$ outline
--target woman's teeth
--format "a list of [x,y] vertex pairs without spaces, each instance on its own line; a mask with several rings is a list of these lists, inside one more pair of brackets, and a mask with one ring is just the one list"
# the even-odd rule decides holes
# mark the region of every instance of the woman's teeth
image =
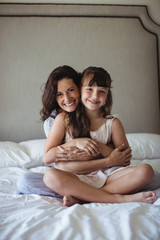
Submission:
[[73,101],[72,103],[68,103],[64,105],[67,106],[67,107],[73,105],[74,103]]

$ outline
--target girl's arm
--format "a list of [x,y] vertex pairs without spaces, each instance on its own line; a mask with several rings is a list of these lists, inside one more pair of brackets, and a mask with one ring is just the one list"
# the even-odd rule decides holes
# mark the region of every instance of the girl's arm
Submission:
[[[98,165],[99,165],[99,169],[112,166],[121,165],[125,166],[129,164],[130,159],[126,158],[126,153],[125,152],[122,154],[118,151],[119,156],[117,157],[103,159],[93,160],[88,162],[87,160],[93,159],[93,158],[98,156],[97,153],[93,154],[77,154],[73,154],[72,151],[68,151],[62,150],[64,148],[59,148],[59,146],[63,139],[65,134],[64,117],[64,113],[60,113],[56,118],[49,135],[45,145],[44,152],[44,161],[46,164],[50,164],[54,162],[71,160],[71,162],[62,162],[58,165],[64,166],[62,167],[63,169],[65,165],[66,172],[69,167],[70,171],[74,172],[74,170],[79,169],[79,171],[86,171],[84,170],[91,171],[96,170]],[[69,142],[60,146],[64,147],[75,146],[77,140],[77,146],[81,146],[80,145],[81,142],[82,146],[82,150],[85,145],[87,145],[88,149],[94,148],[94,145],[98,144],[97,143],[97,142],[91,139],[83,138],[81,138],[79,144],[78,139],[74,139]],[[99,143],[99,148],[101,148],[101,154],[105,152],[104,156],[108,156],[113,150],[113,147],[109,148],[105,145],[103,147],[103,145]],[[107,148],[108,153],[106,155],[106,150],[102,150]],[[132,151],[128,150],[130,155],[131,157],[131,152]],[[125,150],[127,145],[128,144],[125,144]],[[85,144],[82,144],[83,141],[84,140]],[[112,164],[111,162],[112,159]]]
[[108,144],[106,145],[102,143],[98,142],[98,144],[100,151],[101,156],[106,157],[108,157],[115,148],[113,144]]
[[[112,129],[111,128],[112,134],[112,141],[114,145],[117,148],[113,151],[112,149],[109,156],[102,159],[92,160],[88,162],[73,162],[59,163],[59,167],[63,170],[64,170],[81,174],[90,172],[101,169],[106,167],[119,166],[126,166],[130,164],[131,156],[132,158],[131,151],[125,133],[124,129],[119,119],[117,119],[117,118],[113,120]],[[102,148],[107,146],[99,145],[102,155],[102,150],[106,155],[106,148],[105,150]]]
[[113,150],[109,157],[103,158],[87,161],[70,161],[60,162],[56,163],[59,169],[66,171],[71,172],[78,174],[85,174],[102,169],[104,168],[116,166],[125,166],[129,165],[131,157],[131,152],[130,148],[126,148],[128,149],[124,150],[124,145],[123,145]]
[[109,156],[114,149],[115,148],[122,145],[123,144],[125,145],[124,149],[127,149],[129,146],[125,133],[124,129],[122,125],[122,124],[118,118],[115,118],[113,121],[111,130],[112,142],[114,144],[107,145],[98,142],[98,146],[100,150],[100,154],[104,157],[105,157]]
[[121,122],[118,118],[115,118],[113,121],[111,131],[112,141],[115,147],[117,147],[123,144],[124,144],[124,148],[127,149],[129,146],[126,136],[123,126]]

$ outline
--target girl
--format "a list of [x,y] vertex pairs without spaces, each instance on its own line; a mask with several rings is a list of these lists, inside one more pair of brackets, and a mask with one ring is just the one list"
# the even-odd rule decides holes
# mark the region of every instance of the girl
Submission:
[[[62,139],[65,137],[66,142],[72,139],[72,143],[74,142],[75,146],[86,151],[87,153],[98,154],[102,155],[103,157],[108,156],[108,148],[105,146],[112,141],[115,147],[120,151],[123,145],[128,149],[128,144],[123,127],[119,119],[110,116],[110,112],[112,103],[111,89],[111,79],[109,74],[104,69],[100,68],[90,67],[83,72],[82,77],[81,97],[82,105],[81,103],[73,113],[61,113],[57,116],[45,145],[44,154],[44,162],[48,164],[57,160],[54,156],[54,152],[58,145],[61,144]],[[149,192],[135,193],[152,180],[154,173],[150,165],[143,164],[139,166],[124,168],[114,167],[102,169],[89,174],[79,175],[57,169],[49,169],[44,176],[44,182],[49,188],[64,196],[63,203],[66,206],[70,206],[78,202],[84,201],[91,202],[106,202],[110,203],[117,202],[117,203],[124,202],[138,201],[152,203],[156,200],[156,194],[153,192]],[[110,163],[116,153],[117,149],[116,149],[109,155]],[[65,162],[57,163],[58,167]],[[96,139],[91,141],[90,137]],[[124,195],[128,193],[130,195]]]

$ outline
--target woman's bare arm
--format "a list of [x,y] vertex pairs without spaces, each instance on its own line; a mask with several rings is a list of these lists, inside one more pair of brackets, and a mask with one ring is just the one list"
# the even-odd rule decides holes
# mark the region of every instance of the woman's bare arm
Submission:
[[67,171],[78,173],[83,173],[90,172],[101,169],[106,167],[119,166],[126,166],[130,164],[131,156],[132,158],[131,151],[125,133],[124,129],[119,119],[118,120],[117,118],[113,120],[112,129],[112,138],[113,144],[117,147],[113,152],[113,146],[111,147],[105,146],[107,145],[101,144],[99,142],[99,147],[101,155],[106,156],[110,155],[109,156],[109,157],[102,158],[95,160],[74,162],[58,163],[60,168]]
[[43,160],[45,164],[50,164],[54,162],[55,162],[56,158],[55,157],[57,152],[59,152],[59,147],[58,147],[61,143],[63,139],[65,134],[64,117],[65,116],[64,113],[61,113],[57,115],[51,129],[48,137],[45,144],[43,156]]
[[88,173],[105,168],[109,167],[118,166],[125,166],[129,165],[131,157],[131,152],[130,148],[126,148],[128,149],[124,150],[124,145],[123,145],[113,150],[109,157],[97,159],[86,161],[63,161],[56,163],[57,167],[62,170],[72,172],[78,174],[84,174]]

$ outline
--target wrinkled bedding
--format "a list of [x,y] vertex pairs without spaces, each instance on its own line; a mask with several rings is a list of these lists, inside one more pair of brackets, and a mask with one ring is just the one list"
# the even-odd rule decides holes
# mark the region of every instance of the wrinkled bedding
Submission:
[[[81,205],[77,204],[71,207],[63,207],[61,199],[33,194],[29,195],[21,195],[17,194],[17,189],[16,185],[18,177],[23,173],[27,171],[44,173],[48,167],[43,165],[42,156],[45,139],[33,140],[20,143],[0,142],[0,240],[15,240],[24,239],[29,240],[42,239],[52,240],[56,239],[75,240],[103,240],[101,239],[114,240],[120,239],[127,240],[131,240],[135,239],[142,240],[160,240],[160,189],[155,190],[157,194],[158,198],[154,204],[138,203],[125,203],[117,204],[95,203],[85,204]],[[133,152],[132,164],[140,164],[143,162],[147,162],[160,172],[160,136],[148,134],[129,134],[127,136]]]

